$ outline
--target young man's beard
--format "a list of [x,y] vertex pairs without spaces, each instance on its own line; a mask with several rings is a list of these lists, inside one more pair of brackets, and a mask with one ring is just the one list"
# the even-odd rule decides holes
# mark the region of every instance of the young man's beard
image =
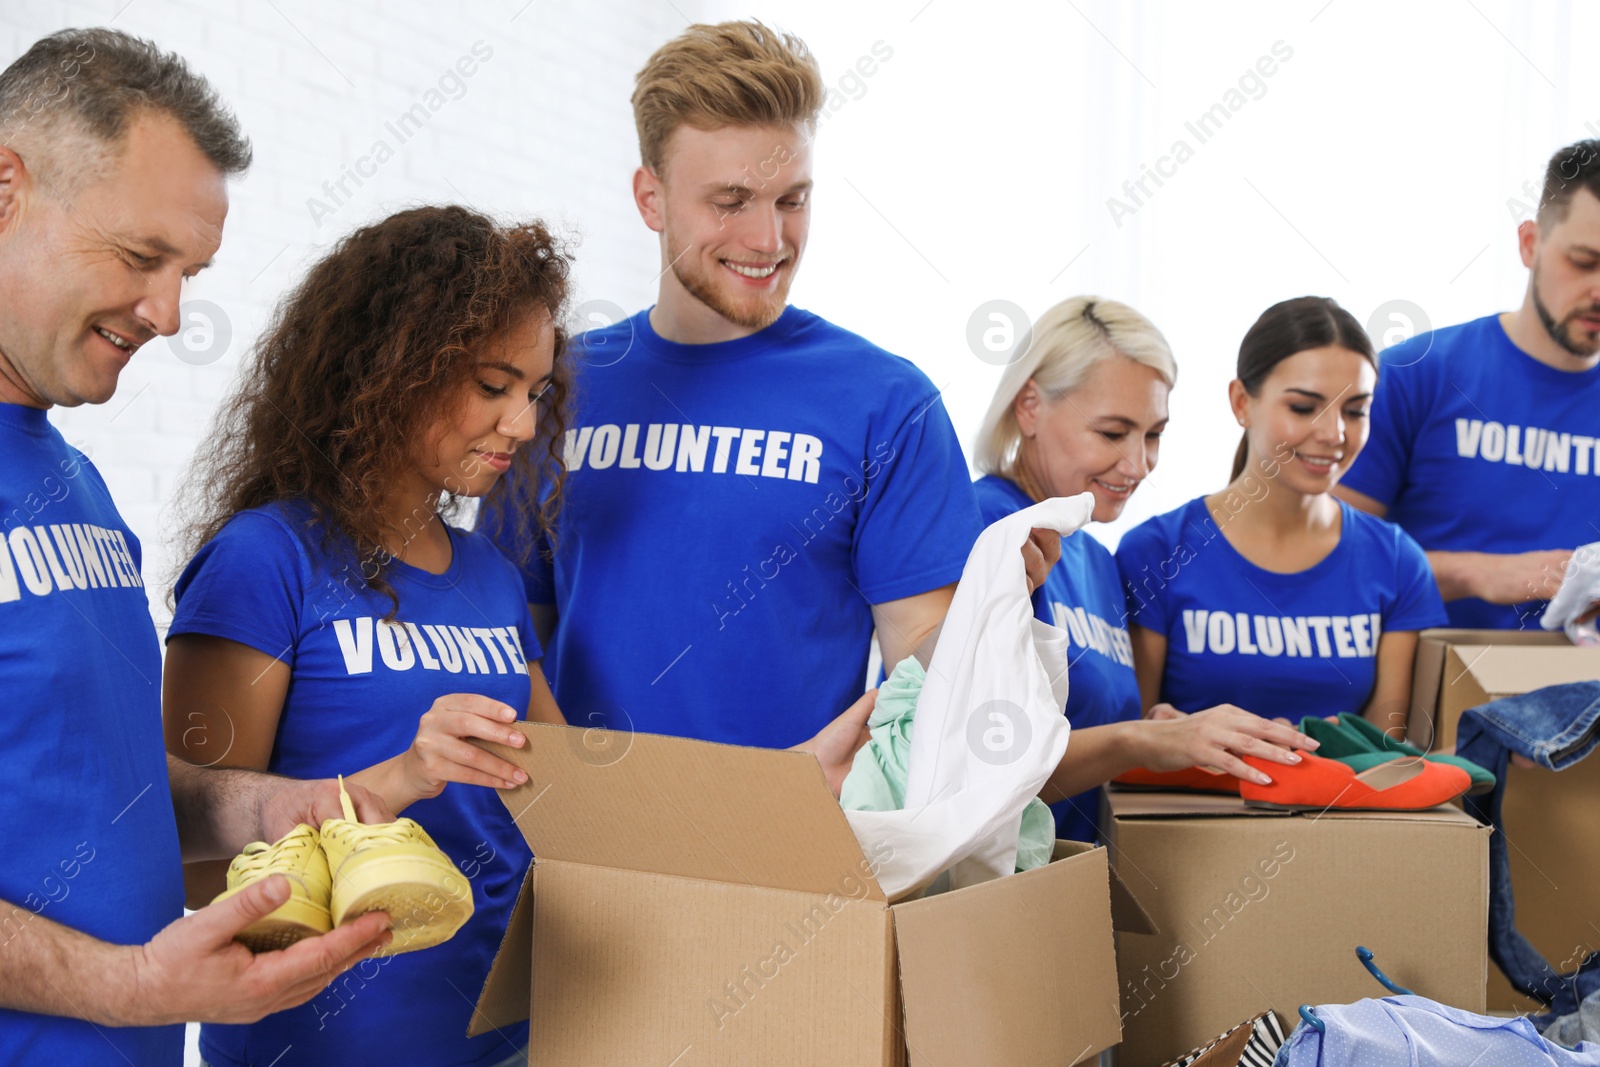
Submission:
[[1568,315],[1565,320],[1558,322],[1540,297],[1539,272],[1536,266],[1532,280],[1532,293],[1533,303],[1540,320],[1550,338],[1559,346],[1570,354],[1580,358],[1592,358],[1600,351],[1600,336],[1596,336],[1595,331],[1590,331],[1590,338],[1585,342],[1574,341],[1568,332],[1575,324],[1580,313],[1600,314],[1600,309],[1586,308]]
[[[668,250],[673,274],[686,291],[726,320],[740,327],[755,330],[763,329],[777,320],[785,309],[787,290],[787,279],[780,280],[778,287],[755,303],[741,306],[728,299],[714,282],[685,264],[689,258],[674,250],[669,237]],[[792,263],[792,257],[785,256],[785,265]]]

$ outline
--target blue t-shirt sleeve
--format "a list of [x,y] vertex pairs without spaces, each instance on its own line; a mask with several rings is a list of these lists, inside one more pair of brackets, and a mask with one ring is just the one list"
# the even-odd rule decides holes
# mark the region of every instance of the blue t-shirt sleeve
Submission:
[[1406,482],[1417,431],[1413,410],[1413,400],[1409,393],[1417,372],[1412,367],[1392,366],[1380,372],[1371,407],[1369,438],[1354,463],[1341,479],[1343,485],[1372,499],[1387,508],[1394,504]]
[[1398,528],[1390,526],[1396,539],[1395,572],[1395,603],[1384,619],[1384,632],[1414,631],[1448,625],[1448,616],[1425,552],[1411,536]]
[[1021,506],[1003,498],[993,492],[987,492],[981,487],[976,487],[975,492],[979,514],[980,527],[984,529],[1018,510]]
[[[521,494],[495,493],[483,501],[476,516],[475,529],[485,534],[519,573],[525,592],[525,601],[534,604],[554,604],[556,599],[553,568],[548,539],[530,515],[526,532],[519,534],[516,523],[508,521],[505,509],[511,499],[522,499]],[[511,472],[506,478],[521,478],[517,472]]]
[[911,412],[892,439],[869,449],[866,494],[855,531],[852,556],[857,586],[869,603],[876,604],[920,594],[958,581],[981,528],[975,495],[961,447],[944,406],[937,396]]
[[1168,615],[1165,591],[1168,583],[1159,574],[1162,562],[1172,556],[1171,547],[1165,544],[1160,526],[1152,519],[1127,532],[1120,541],[1115,557],[1126,600],[1127,622],[1164,635],[1168,630]]
[[175,614],[167,637],[191,633],[230,639],[294,665],[309,569],[303,545],[293,533],[274,517],[256,511],[237,514],[198,552],[175,584]]

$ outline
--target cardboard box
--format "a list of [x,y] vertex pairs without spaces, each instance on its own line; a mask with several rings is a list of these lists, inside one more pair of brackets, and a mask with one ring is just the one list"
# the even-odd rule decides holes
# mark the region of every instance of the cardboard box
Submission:
[[1600,679],[1600,649],[1576,647],[1560,632],[1436,629],[1420,633],[1413,675],[1412,703],[1407,731],[1410,742],[1425,750],[1455,746],[1455,724],[1463,711],[1503,697],[1517,695],[1545,686]]
[[1048,866],[966,889],[890,905],[813,756],[648,735],[620,735],[598,755],[578,728],[518,723],[528,742],[521,750],[489,746],[529,772],[527,785],[501,794],[536,856],[480,1000],[473,1033],[532,1018],[532,1065],[883,1065],[1074,1064],[1090,1057],[1120,1038],[1112,912],[1127,929],[1152,928],[1123,888],[1112,883],[1104,849],[1062,841]]
[[[1600,838],[1595,829],[1596,812],[1600,812],[1600,757],[1592,757],[1558,774],[1541,769],[1509,767],[1502,813],[1509,854],[1518,928],[1558,970],[1570,970],[1600,947]],[[1538,631],[1484,631],[1440,629],[1421,633],[1414,677],[1411,741],[1426,749],[1431,739],[1441,747],[1455,745],[1458,720],[1465,709],[1549,685],[1600,679],[1600,649],[1574,647],[1563,634]],[[1497,967],[1490,967],[1487,1000],[1489,1010],[1534,1011],[1538,1003],[1513,991]]]
[[1466,1010],[1482,1010],[1486,970],[1488,828],[1448,805],[1419,813],[1331,812],[1316,815],[1247,808],[1238,797],[1112,790],[1107,793],[1112,865],[1160,929],[1156,935],[1117,934],[1124,1031],[1118,1067],[1153,1067],[1211,1040],[1228,1027],[1269,1007],[1292,1021],[1302,1003],[1346,1002],[1387,993],[1358,962],[1354,949],[1366,945],[1388,976],[1415,992]]

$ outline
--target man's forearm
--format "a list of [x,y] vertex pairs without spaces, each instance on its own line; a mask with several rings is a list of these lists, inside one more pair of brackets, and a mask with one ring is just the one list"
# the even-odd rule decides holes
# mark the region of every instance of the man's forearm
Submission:
[[44,917],[25,907],[0,899],[0,1006],[21,1011],[86,1019],[94,1023],[113,1026],[139,1025],[138,999],[132,986],[134,973],[133,948],[109,944]]
[[1479,596],[1474,578],[1485,562],[1484,554],[1473,552],[1434,551],[1426,553],[1443,601],[1450,601]]
[[262,772],[242,769],[198,767],[169,754],[168,768],[183,860],[189,862],[233,857],[247,843],[260,837],[262,823],[261,810],[276,776]]
[[1494,604],[1512,605],[1535,600],[1547,600],[1553,597],[1563,582],[1573,550],[1557,548],[1507,553],[1434,551],[1427,554],[1443,599],[1448,601],[1471,597],[1480,598]]
[[915,656],[926,669],[930,662],[943,622],[942,617],[917,621],[903,620],[897,625],[893,623],[879,627],[877,633],[885,674],[892,673],[896,665],[905,658]]
[[872,605],[873,619],[885,672],[891,673],[896,665],[908,656],[929,657],[952,601],[956,586],[953,584],[903,599]]
[[[920,642],[912,652],[919,663],[925,670],[930,666],[932,658],[943,624],[942,619]],[[891,672],[896,664],[886,662],[885,673]]]

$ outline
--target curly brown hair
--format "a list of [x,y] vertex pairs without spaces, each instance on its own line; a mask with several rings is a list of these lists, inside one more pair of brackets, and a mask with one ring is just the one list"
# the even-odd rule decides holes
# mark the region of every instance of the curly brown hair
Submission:
[[[501,522],[511,522],[516,544],[532,546],[532,525],[551,538],[564,480],[562,449],[571,379],[564,327],[571,257],[541,221],[505,225],[462,206],[426,206],[398,213],[346,235],[281,303],[251,353],[237,391],[218,413],[214,433],[216,460],[192,471],[185,489],[190,514],[182,559],[190,558],[237,513],[287,499],[306,501],[329,549],[353,552],[367,586],[388,596],[396,613],[399,599],[385,577],[391,556],[384,546],[382,500],[415,461],[415,443],[463,396],[476,366],[475,354],[528,310],[547,312],[555,325],[555,364],[533,441],[513,455],[513,465],[490,494]],[[458,501],[445,499],[440,514],[447,518],[457,510]]]

